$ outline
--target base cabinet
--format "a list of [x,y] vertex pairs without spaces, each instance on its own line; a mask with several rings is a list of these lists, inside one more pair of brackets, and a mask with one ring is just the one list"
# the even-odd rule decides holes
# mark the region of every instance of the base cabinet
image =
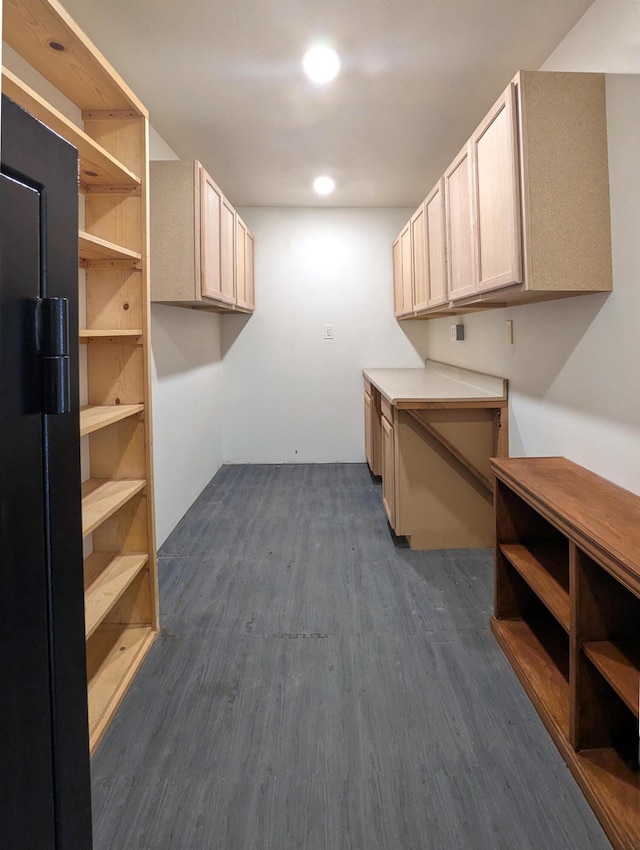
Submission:
[[638,729],[640,670],[640,549],[640,499],[564,458],[494,459],[496,544],[495,553],[495,615],[490,625],[498,641],[616,850],[631,850],[640,846],[640,770],[638,764]]

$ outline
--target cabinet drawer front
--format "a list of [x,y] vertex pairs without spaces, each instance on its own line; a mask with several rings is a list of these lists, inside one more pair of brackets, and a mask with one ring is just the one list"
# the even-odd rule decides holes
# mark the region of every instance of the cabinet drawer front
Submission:
[[381,397],[381,409],[382,415],[389,421],[392,425],[394,421],[393,410],[393,406],[385,397]]

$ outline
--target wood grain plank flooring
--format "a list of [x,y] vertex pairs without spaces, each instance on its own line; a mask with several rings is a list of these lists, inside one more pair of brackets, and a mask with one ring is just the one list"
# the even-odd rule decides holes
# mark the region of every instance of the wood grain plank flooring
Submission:
[[381,503],[380,488],[363,465],[223,466],[163,546],[159,558],[162,631],[93,760],[95,849],[100,850],[415,850],[601,850],[611,847],[493,638],[488,625],[492,607],[492,553],[487,550],[412,552],[390,533]]

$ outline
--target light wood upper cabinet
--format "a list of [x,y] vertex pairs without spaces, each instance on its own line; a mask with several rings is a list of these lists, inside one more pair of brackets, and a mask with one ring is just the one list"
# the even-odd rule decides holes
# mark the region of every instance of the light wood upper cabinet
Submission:
[[441,179],[428,196],[424,204],[425,215],[426,267],[427,289],[427,307],[439,306],[447,302],[447,266],[445,233],[446,229],[444,193],[444,179]]
[[515,87],[513,83],[508,86],[474,134],[471,141],[473,162],[475,236],[476,274],[475,287],[478,291],[489,290],[522,282],[522,266],[519,171],[516,118]]
[[471,295],[475,292],[476,264],[474,231],[475,217],[471,148],[468,143],[453,161],[445,173],[444,178],[446,213],[448,256],[448,295],[451,300]]
[[[242,234],[242,258],[239,263],[236,242],[236,212],[215,182],[199,162],[155,161],[150,163],[150,195],[151,295],[152,301],[185,307],[207,309],[219,312],[250,312],[253,308],[253,266],[251,254],[251,298],[247,297],[246,270],[246,226]],[[238,264],[241,270],[241,296],[238,300],[236,289]]]
[[[498,99],[444,175],[445,221],[443,251],[437,247],[439,190],[435,189],[425,202],[424,231],[427,308],[416,305],[412,315],[425,318],[477,308],[538,301],[612,289],[612,279],[605,84],[604,74],[520,71]],[[402,311],[398,310],[400,283],[406,283],[396,276],[396,316],[406,315],[405,290],[402,294]],[[394,253],[394,267],[403,265],[404,253]],[[443,268],[447,277],[447,293],[441,287]],[[414,274],[413,286],[420,293],[421,282]],[[414,237],[421,239],[416,227]]]
[[427,272],[425,248],[425,208],[422,204],[416,211],[410,220],[412,257],[413,267],[413,310],[420,310],[427,307]]

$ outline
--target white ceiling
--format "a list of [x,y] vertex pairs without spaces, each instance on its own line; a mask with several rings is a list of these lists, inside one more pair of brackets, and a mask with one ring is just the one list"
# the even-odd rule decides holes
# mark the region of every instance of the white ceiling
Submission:
[[[150,110],[151,123],[182,159],[200,159],[235,206],[417,206],[518,68],[538,69],[591,4],[591,0],[253,0],[87,0],[62,0],[64,5]],[[300,64],[304,51],[320,38],[333,45],[341,56],[342,70],[335,82],[317,88],[304,77]],[[333,176],[337,185],[334,195],[322,200],[311,191],[312,179],[322,172]]]

